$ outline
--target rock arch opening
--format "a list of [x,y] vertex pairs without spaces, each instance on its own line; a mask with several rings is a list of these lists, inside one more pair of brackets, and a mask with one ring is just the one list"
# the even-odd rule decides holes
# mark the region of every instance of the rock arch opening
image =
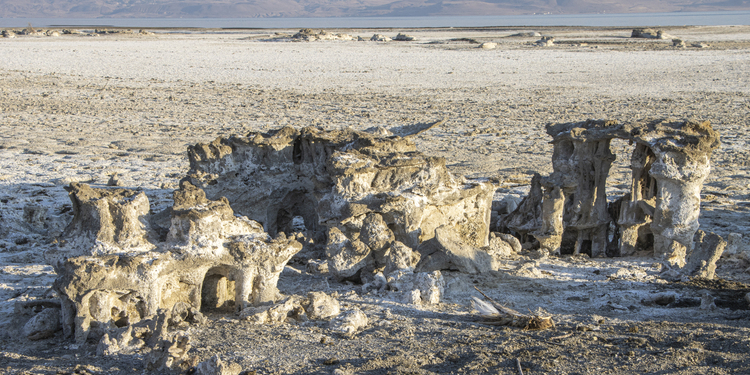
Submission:
[[201,312],[207,313],[214,312],[220,312],[229,313],[234,312],[235,308],[236,283],[232,273],[227,267],[214,267],[207,271],[202,283],[201,292]]
[[[700,207],[700,190],[710,168],[709,163],[710,154],[719,144],[719,138],[708,122],[676,121],[666,119],[641,123],[619,124],[614,121],[592,120],[575,123],[549,124],[546,130],[553,139],[553,173],[546,177],[536,176],[529,195],[517,210],[507,216],[499,225],[523,236],[530,235],[539,241],[541,249],[552,253],[571,254],[585,253],[594,257],[631,255],[643,250],[653,250],[654,254],[679,267],[684,267],[686,256],[693,250],[693,235],[697,232]],[[621,196],[608,196],[606,191],[611,167],[616,158],[612,151],[612,145],[618,148],[618,138],[633,145],[629,163],[631,176],[626,193]]]

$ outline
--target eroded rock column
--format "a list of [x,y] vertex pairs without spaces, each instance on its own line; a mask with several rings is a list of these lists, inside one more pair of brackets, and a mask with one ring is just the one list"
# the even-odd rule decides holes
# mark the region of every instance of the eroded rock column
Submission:
[[650,174],[656,181],[657,187],[656,205],[652,222],[650,227],[654,235],[654,254],[661,257],[673,266],[684,267],[687,254],[693,249],[693,237],[699,226],[700,206],[700,193],[704,182],[710,171],[709,155],[689,157],[682,152],[656,152],[655,162],[652,166]]
[[637,143],[631,157],[631,163],[632,175],[631,192],[622,197],[617,222],[620,228],[620,244],[619,251],[621,256],[632,255],[650,245],[648,236],[651,232],[649,225],[652,221],[654,210],[657,190],[656,181],[650,174],[651,167],[655,158],[653,152],[645,145]]

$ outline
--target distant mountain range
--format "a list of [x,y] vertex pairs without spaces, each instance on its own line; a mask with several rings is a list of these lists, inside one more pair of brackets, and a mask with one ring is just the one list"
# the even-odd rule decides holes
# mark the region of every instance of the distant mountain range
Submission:
[[65,18],[96,18],[100,17],[117,18],[243,18],[270,17],[312,17],[437,16],[505,15],[538,14],[630,13],[702,11],[750,10],[750,0],[558,0],[254,0],[244,1],[210,0],[201,1],[189,0],[0,0],[0,18],[30,18],[34,17]]

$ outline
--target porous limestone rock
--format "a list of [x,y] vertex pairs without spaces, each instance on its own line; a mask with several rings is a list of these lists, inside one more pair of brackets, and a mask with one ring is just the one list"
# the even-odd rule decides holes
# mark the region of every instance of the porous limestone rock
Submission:
[[293,39],[298,40],[310,41],[329,40],[356,40],[356,38],[350,35],[346,34],[335,34],[324,30],[316,31],[312,29],[301,29],[300,31],[292,36]]
[[310,292],[307,299],[304,303],[306,306],[305,310],[309,319],[314,320],[324,320],[332,318],[339,315],[340,311],[340,306],[337,299],[323,292]]
[[673,38],[673,37],[665,33],[661,30],[657,30],[648,28],[639,28],[637,29],[633,29],[631,33],[631,37],[634,38],[660,39],[669,39]]
[[367,244],[372,251],[376,261],[381,264],[384,262],[384,256],[390,245],[395,241],[395,237],[392,231],[389,229],[387,224],[381,215],[376,213],[367,214],[363,221],[361,230],[360,231],[360,237],[363,242]]
[[251,133],[244,137],[235,136],[189,147],[190,171],[186,180],[205,191],[208,199],[226,198],[234,211],[262,224],[264,229],[272,235],[294,232],[293,218],[304,222],[305,238],[326,251],[330,272],[340,279],[356,278],[361,271],[384,267],[386,262],[385,254],[395,240],[413,249],[435,236],[435,229],[443,225],[450,226],[455,234],[455,240],[477,247],[488,246],[490,207],[496,183],[485,180],[468,180],[452,176],[447,170],[444,159],[424,156],[417,151],[411,136],[443,124],[444,120],[433,123],[396,127],[388,131],[397,136],[383,136],[351,130],[323,131],[313,128],[294,129],[288,127],[267,133]]
[[388,275],[393,272],[401,270],[406,271],[413,271],[416,267],[421,257],[420,253],[413,250],[399,241],[394,241],[390,247],[386,254],[386,259],[384,271],[383,270],[384,275]]
[[[190,172],[174,193],[174,206],[160,213],[151,213],[145,192],[116,188],[96,188],[74,182],[68,187],[75,217],[61,235],[58,247],[45,254],[58,274],[54,287],[60,298],[63,331],[79,344],[107,335],[101,351],[111,352],[132,347],[126,327],[154,317],[160,309],[172,311],[171,324],[178,326],[203,319],[200,311],[242,311],[267,322],[294,317],[307,320],[307,313],[296,299],[272,306],[280,298],[276,285],[281,271],[294,254],[302,250],[300,239],[313,248],[326,249],[328,268],[338,278],[372,277],[387,267],[389,271],[411,271],[420,257],[413,249],[436,236],[437,228],[445,228],[445,241],[468,245],[470,259],[489,256],[477,249],[488,245],[490,206],[496,183],[488,180],[468,180],[450,175],[442,158],[428,157],[418,153],[411,137],[446,122],[442,121],[395,127],[382,136],[349,130],[327,132],[312,128],[300,129],[285,128],[264,134],[252,133],[245,137],[220,138],[211,143],[189,147]],[[453,250],[451,263],[475,273],[479,263],[472,264]],[[163,338],[163,349],[186,347],[184,339]],[[151,362],[157,367],[176,360],[161,356]],[[425,288],[422,299],[439,300]],[[248,310],[251,306],[271,306],[255,312]]]
[[[508,257],[517,252],[511,244],[502,237],[494,233],[490,233],[490,244],[488,250],[488,252],[491,256],[501,258]],[[520,250],[520,243],[516,238],[509,235],[505,235],[512,238],[515,240],[514,244],[518,243],[517,244]]]
[[725,246],[724,254],[735,255],[741,254],[741,253],[745,252],[745,247],[743,241],[743,235],[739,233],[730,233],[727,237],[726,241],[727,243],[726,248]]
[[[60,323],[61,315],[61,304],[59,300],[55,299],[34,299],[25,301],[16,301],[13,305],[13,312],[11,322],[7,327],[8,329],[0,333],[1,339],[9,339],[17,337],[28,337],[28,333],[37,332],[37,328],[31,329],[32,326],[37,327],[38,323],[32,323],[28,332],[23,331],[27,323],[38,315],[44,310],[52,310],[57,312],[58,331],[61,327]],[[39,316],[38,321],[45,321],[45,325],[52,321]]]
[[548,47],[549,46],[554,46],[554,42],[555,38],[551,36],[543,36],[541,39],[535,42],[535,45]]
[[61,324],[60,320],[61,314],[61,309],[52,307],[54,308],[46,308],[27,321],[23,328],[24,334],[29,340],[39,340],[53,336],[58,331],[61,329]]
[[522,246],[519,240],[519,239],[512,235],[505,233],[497,233],[496,236],[500,238],[503,241],[509,246],[511,247],[512,252],[517,253],[518,253],[522,250]]
[[188,355],[188,353],[192,347],[190,343],[190,337],[183,331],[178,331],[170,334],[158,341],[146,357],[146,367],[148,371],[160,373],[183,373],[197,364],[197,357]]
[[699,229],[696,234],[696,239],[694,248],[687,258],[687,262],[684,268],[684,272],[690,275],[708,279],[712,279],[715,277],[716,263],[721,256],[727,244],[720,236],[714,233],[706,233]]
[[354,309],[343,312],[339,315],[330,321],[329,326],[330,329],[335,332],[347,335],[352,335],[366,328],[368,324],[368,317],[359,309],[354,307]]
[[387,42],[392,40],[391,38],[381,34],[375,34],[369,39],[372,41]]
[[220,359],[219,355],[217,354],[207,360],[200,363],[195,367],[194,375],[238,375],[242,370],[241,366],[236,363],[226,363]]
[[[698,228],[698,219],[700,211],[700,191],[710,169],[710,153],[719,146],[719,136],[707,122],[683,121],[660,119],[622,124],[612,121],[596,120],[574,123],[552,124],[547,126],[547,133],[553,137],[553,173],[547,177],[535,176],[532,180],[531,190],[518,209],[504,218],[498,226],[518,233],[521,237],[530,236],[538,240],[541,248],[547,252],[588,253],[592,256],[615,255],[629,255],[638,250],[653,248],[653,253],[677,268],[685,266],[686,256],[693,248],[693,236]],[[632,179],[631,192],[609,205],[606,194],[606,179],[614,156],[609,149],[612,138],[626,139],[635,145],[631,159]],[[614,232],[610,232],[612,222],[616,224]]]
[[374,263],[374,259],[371,255],[371,249],[358,239],[352,240],[345,236],[342,231],[337,228],[331,228],[328,233],[328,242],[326,248],[326,255],[329,259],[328,264],[329,271],[335,276],[340,279],[346,279],[357,275],[360,270]]
[[401,33],[398,33],[396,37],[393,38],[394,41],[413,41],[417,39],[413,36]]
[[[208,200],[202,190],[184,181],[174,195],[174,205],[171,209],[171,226],[164,242],[159,242],[157,233],[144,232],[149,228],[142,216],[149,211],[147,200],[145,213],[134,202],[142,194],[116,189],[99,189],[78,185],[71,187],[71,199],[78,208],[75,218],[66,231],[68,239],[58,249],[48,253],[58,275],[54,287],[61,298],[63,325],[66,335],[74,335],[79,345],[91,337],[100,337],[113,327],[124,327],[156,314],[158,309],[172,309],[179,304],[188,304],[183,309],[189,315],[202,310],[238,311],[250,305],[258,305],[280,299],[276,284],[284,266],[303,246],[294,238],[280,234],[274,239],[264,232],[261,225],[246,218],[235,216],[226,199]],[[136,246],[138,250],[151,247],[151,251],[134,251],[124,240],[133,237],[109,235],[123,230],[127,227],[136,228],[139,234],[138,241],[155,241]],[[100,254],[98,244],[109,238],[112,245],[105,248],[110,253]],[[101,220],[105,209],[118,214],[113,219]],[[80,249],[70,249],[70,243],[80,243],[86,246],[85,256]],[[73,233],[80,233],[84,240],[73,237]]]
[[312,260],[308,260],[306,267],[307,272],[314,274],[324,274],[329,272],[328,261],[324,260],[314,259],[310,259]]
[[440,303],[445,292],[445,281],[440,271],[424,272],[413,273],[405,270],[400,270],[390,274],[387,281],[388,287],[393,293],[397,293],[397,300],[403,303],[420,305],[421,304],[436,304]]
[[[97,255],[147,252],[155,247],[147,237],[149,229],[146,217],[149,212],[149,201],[144,192],[124,189],[98,189],[82,183],[72,183],[67,188],[72,204],[74,215],[72,222],[67,226],[60,238],[60,247],[66,257],[89,255]],[[63,259],[50,259],[52,263]]]
[[[248,321],[254,324],[278,324],[285,323],[290,318],[295,319],[302,314],[307,315],[302,305],[303,298],[297,295],[286,298],[283,302],[275,304],[253,307],[247,307],[240,312],[240,318]],[[302,318],[299,320],[306,320],[306,318]]]
[[499,265],[498,260],[494,258],[486,251],[462,242],[457,234],[448,226],[441,226],[435,230],[435,237],[430,240],[423,243],[417,250],[421,255],[421,259],[416,268],[416,272],[429,272],[439,270],[454,270],[466,273],[481,273],[496,270]]
[[133,325],[129,325],[114,332],[108,332],[103,335],[97,347],[97,355],[101,356],[118,355],[126,355],[133,354],[142,349],[146,344],[145,340],[134,335],[133,329]]

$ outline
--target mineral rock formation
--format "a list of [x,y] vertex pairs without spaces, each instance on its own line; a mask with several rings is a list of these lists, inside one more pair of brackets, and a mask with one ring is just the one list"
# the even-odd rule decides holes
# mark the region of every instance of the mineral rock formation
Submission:
[[395,293],[400,294],[399,302],[411,304],[435,304],[440,303],[445,291],[445,281],[440,271],[414,273],[406,271],[398,271],[390,274],[387,281],[388,288]]
[[60,328],[60,308],[46,308],[36,315],[25,324],[23,330],[26,337],[30,340],[38,340],[53,336]]
[[401,33],[400,33],[395,37],[392,39],[395,41],[413,41],[417,39],[413,36]]
[[235,363],[226,363],[220,359],[218,355],[214,355],[214,356],[205,361],[198,364],[195,368],[195,375],[235,375],[239,374],[242,370],[241,366]]
[[61,248],[65,248],[65,256],[69,257],[84,255],[99,255],[125,253],[140,253],[148,251],[156,247],[147,239],[148,225],[145,217],[149,211],[149,201],[144,192],[123,189],[94,189],[85,184],[73,183],[67,188],[71,199],[74,217],[61,236]]
[[706,233],[700,230],[696,234],[696,240],[695,247],[692,252],[687,256],[687,263],[684,269],[688,274],[704,278],[711,279],[715,278],[716,262],[721,256],[727,244],[721,237],[713,233]]
[[324,30],[317,31],[310,29],[301,29],[300,31],[292,36],[293,39],[298,40],[310,41],[327,40],[356,40],[356,38],[350,35],[346,34],[336,34],[328,32]]
[[146,342],[141,338],[134,334],[134,329],[133,325],[129,325],[113,332],[104,333],[97,347],[97,355],[102,356],[124,354],[126,355],[135,353],[146,345]]
[[307,307],[305,308],[308,318],[314,320],[320,320],[329,319],[336,316],[340,313],[340,305],[337,299],[322,292],[309,292],[307,301],[302,302]]
[[480,248],[488,245],[490,210],[495,185],[488,181],[470,181],[452,176],[446,168],[444,159],[425,156],[417,152],[409,136],[443,123],[438,123],[396,128],[388,132],[402,136],[381,136],[350,130],[324,132],[314,128],[295,129],[287,128],[264,134],[252,133],[245,137],[220,138],[209,144],[200,144],[189,148],[190,170],[187,180],[203,189],[210,199],[227,198],[235,212],[262,223],[265,230],[271,234],[301,232],[320,249],[325,248],[330,271],[339,278],[357,278],[360,272],[382,267],[387,263],[386,253],[395,240],[412,249],[435,236],[435,229],[444,225],[450,227],[456,241]]
[[375,41],[386,42],[391,41],[393,40],[389,37],[385,36],[381,34],[375,34],[370,38],[371,41]]
[[631,34],[631,38],[637,38],[658,39],[670,39],[673,37],[660,30],[656,30],[648,28],[643,29],[634,29]]
[[249,305],[275,301],[278,297],[276,285],[283,267],[302,246],[295,239],[280,235],[272,240],[259,224],[243,217],[236,217],[225,198],[215,201],[206,199],[203,191],[185,182],[174,194],[175,205],[171,210],[171,226],[164,242],[157,242],[158,234],[147,224],[148,200],[144,194],[118,189],[97,189],[82,185],[71,186],[71,196],[76,212],[75,217],[65,232],[59,250],[47,254],[59,275],[54,285],[62,300],[63,328],[67,334],[74,334],[77,342],[82,344],[92,333],[99,337],[111,327],[123,327],[155,314],[158,309],[172,309],[176,304],[185,303],[197,310],[240,310]]
[[368,324],[368,317],[359,309],[354,307],[354,309],[346,311],[330,321],[329,327],[332,331],[347,335],[352,335],[365,328]]
[[387,253],[386,258],[385,268],[383,272],[386,275],[398,270],[409,271],[413,271],[420,260],[420,253],[414,251],[399,241],[394,241],[391,245]]
[[551,36],[543,36],[541,39],[535,42],[535,45],[540,46],[554,46],[554,42],[555,38]]
[[[488,181],[470,181],[450,175],[443,159],[420,155],[409,137],[439,125],[443,122],[395,127],[379,136],[350,130],[326,132],[311,128],[299,129],[285,128],[266,134],[251,133],[246,137],[235,136],[188,148],[191,171],[174,193],[174,206],[162,213],[151,213],[148,198],[144,192],[117,188],[96,188],[74,182],[68,189],[75,216],[59,238],[59,246],[45,255],[58,274],[54,287],[59,294],[63,332],[74,336],[78,344],[103,337],[100,347],[102,353],[131,352],[141,344],[142,338],[126,328],[152,318],[160,311],[171,311],[168,324],[178,326],[203,319],[201,311],[241,311],[243,317],[262,323],[307,318],[326,319],[339,313],[324,296],[312,295],[306,303],[298,296],[288,297],[284,303],[273,305],[280,297],[276,287],[281,271],[294,254],[303,249],[299,239],[313,252],[326,253],[329,271],[340,279],[380,280],[383,288],[388,286],[383,270],[413,275],[418,281],[419,300],[437,303],[441,295],[439,277],[431,282],[413,271],[422,257],[413,249],[439,235],[446,264],[432,260],[425,268],[431,271],[449,267],[476,273],[491,268],[491,257],[482,248],[488,245],[491,200],[496,185]],[[154,370],[184,360],[174,356],[190,348],[185,338],[169,337],[160,338],[149,360]]]
[[245,320],[249,321],[254,324],[278,324],[286,322],[290,318],[302,318],[298,320],[307,320],[299,315],[306,315],[304,309],[301,305],[303,301],[302,297],[294,295],[287,298],[282,302],[277,304],[254,307],[250,307],[243,309],[240,313],[240,317]]
[[439,270],[456,270],[465,273],[479,273],[486,272],[497,269],[497,261],[486,251],[456,240],[457,237],[448,226],[442,226],[435,231],[436,235],[433,239],[422,244],[418,249],[422,259],[417,267],[416,271],[421,272],[429,272]]
[[[553,173],[546,177],[536,176],[532,181],[531,191],[516,211],[508,215],[499,225],[525,236],[533,236],[544,250],[551,252],[588,253],[593,256],[633,254],[636,250],[653,249],[654,254],[665,259],[671,266],[684,267],[687,253],[693,250],[693,236],[698,228],[701,187],[710,170],[709,161],[711,152],[719,146],[719,136],[707,122],[656,120],[639,123],[618,124],[613,121],[590,121],[548,125],[547,132],[554,138]],[[606,180],[614,156],[610,150],[610,142],[613,137],[627,140],[636,145],[631,158],[632,180],[631,192],[611,204],[607,203]],[[611,223],[616,223],[615,232],[610,232]]]

